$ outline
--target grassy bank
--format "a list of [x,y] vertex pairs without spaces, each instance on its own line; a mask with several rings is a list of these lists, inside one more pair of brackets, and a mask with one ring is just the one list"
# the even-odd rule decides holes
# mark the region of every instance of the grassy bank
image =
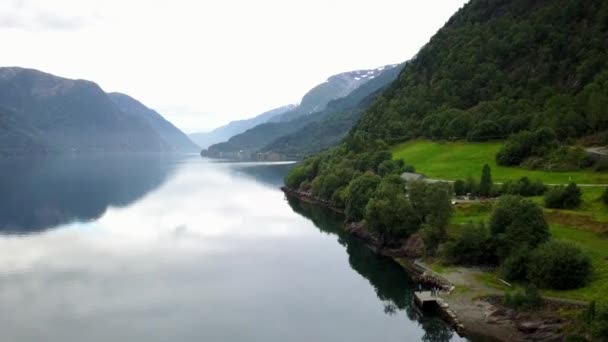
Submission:
[[394,159],[404,159],[407,164],[415,166],[417,171],[431,178],[451,180],[464,179],[471,176],[477,179],[484,164],[490,165],[494,181],[499,182],[518,179],[525,176],[533,180],[539,179],[548,184],[565,184],[571,180],[583,184],[608,184],[608,172],[600,173],[589,170],[570,172],[554,172],[535,170],[529,170],[521,168],[498,166],[495,161],[495,156],[502,144],[501,142],[469,143],[471,142],[445,142],[445,143],[422,140],[420,141],[411,141],[395,146],[392,150]]

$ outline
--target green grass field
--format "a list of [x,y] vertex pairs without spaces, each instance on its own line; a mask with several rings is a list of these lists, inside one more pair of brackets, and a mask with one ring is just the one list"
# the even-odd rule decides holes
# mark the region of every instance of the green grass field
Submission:
[[492,174],[494,182],[503,182],[507,180],[515,180],[525,176],[533,180],[539,179],[548,184],[566,184],[571,180],[581,184],[608,184],[608,172],[599,173],[587,170],[572,172],[553,172],[501,166],[496,165],[495,156],[502,143],[498,142],[477,143],[463,142],[448,142],[444,143],[421,140],[407,142],[394,147],[392,151],[395,159],[404,159],[406,163],[415,167],[418,172],[423,174],[430,178],[452,180],[465,179],[470,176],[479,179],[483,165],[487,163],[492,168]]

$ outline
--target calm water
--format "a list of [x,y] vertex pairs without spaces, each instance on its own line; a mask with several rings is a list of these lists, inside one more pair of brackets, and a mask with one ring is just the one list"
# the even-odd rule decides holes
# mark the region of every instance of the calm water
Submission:
[[404,272],[390,260],[372,254],[356,240],[342,233],[339,218],[321,209],[285,199],[278,187],[290,165],[213,163],[199,158],[181,159],[140,157],[124,158],[65,158],[40,160],[6,159],[0,162],[0,341],[10,341],[376,341],[456,341],[461,340],[437,318],[422,316],[410,306],[412,286]]

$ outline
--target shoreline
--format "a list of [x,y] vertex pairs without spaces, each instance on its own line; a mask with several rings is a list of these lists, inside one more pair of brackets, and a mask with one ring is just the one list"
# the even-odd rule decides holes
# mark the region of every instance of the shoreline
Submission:
[[[440,287],[439,315],[461,336],[482,340],[511,341],[552,341],[562,337],[563,328],[567,325],[566,321],[554,315],[535,314],[502,307],[497,300],[504,294],[501,290],[485,286],[476,279],[484,271],[463,267],[458,267],[446,274],[439,274],[417,260],[416,243],[412,237],[400,240],[394,245],[386,246],[378,237],[364,229],[362,223],[347,223],[343,228],[349,233],[362,240],[372,252],[389,257],[399,264],[412,279],[426,287]],[[330,202],[314,196],[310,193],[281,187],[286,196],[290,196],[307,203],[320,206],[344,215],[344,211],[334,207]],[[546,304],[555,308],[565,304],[561,300],[547,299]]]

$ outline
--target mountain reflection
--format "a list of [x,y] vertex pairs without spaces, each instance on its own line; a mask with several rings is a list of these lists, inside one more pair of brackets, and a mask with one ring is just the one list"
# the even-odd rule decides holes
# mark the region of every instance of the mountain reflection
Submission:
[[162,184],[172,172],[174,163],[167,163],[167,156],[131,156],[76,157],[66,156],[47,158],[10,158],[0,160],[0,234],[25,234],[37,232],[75,221],[86,221],[98,219],[110,206],[121,207],[128,205]]
[[289,197],[287,200],[291,208],[297,213],[311,220],[320,231],[337,236],[340,244],[346,247],[351,268],[367,279],[374,289],[378,297],[384,304],[384,312],[389,315],[394,315],[398,309],[406,312],[408,318],[419,323],[425,332],[422,338],[424,342],[446,342],[452,340],[453,332],[443,321],[436,317],[422,315],[413,304],[413,297],[415,285],[403,269],[391,259],[372,253],[361,241],[344,231],[343,226],[343,217],[323,208],[305,203]]

